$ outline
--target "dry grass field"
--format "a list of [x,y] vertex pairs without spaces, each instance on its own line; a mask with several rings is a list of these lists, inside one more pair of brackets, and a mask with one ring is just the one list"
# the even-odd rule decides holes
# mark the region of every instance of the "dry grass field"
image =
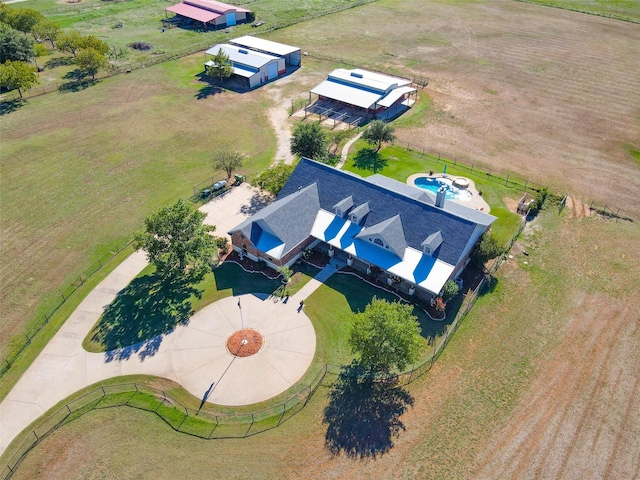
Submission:
[[[640,28],[635,24],[545,7],[503,0],[487,2],[463,1],[459,2],[403,0],[383,2],[277,32],[275,37],[286,43],[298,44],[310,53],[332,56],[360,65],[389,70],[407,76],[426,76],[431,79],[427,90],[434,103],[429,115],[398,132],[400,138],[446,156],[510,170],[562,192],[574,193],[586,200],[596,199],[627,211],[640,219],[640,161],[637,156],[640,149],[640,61]],[[349,25],[359,25],[355,31]]]
[[[243,440],[202,441],[176,433],[151,414],[120,408],[90,413],[49,437],[27,457],[14,478],[352,478],[640,478],[639,326],[640,228],[635,224],[549,211],[531,225],[500,272],[495,290],[481,299],[431,372],[407,388],[415,403],[401,418],[405,427],[388,452],[373,459],[330,454],[323,443],[328,426],[321,421],[329,390],[321,389],[305,409],[276,430]],[[269,38],[300,46],[309,53],[340,58],[352,63],[402,74],[428,76],[432,106],[425,117],[398,120],[398,137],[447,156],[511,171],[584,200],[595,199],[623,211],[640,222],[640,88],[640,28],[634,24],[518,2],[382,0],[371,5],[279,31]],[[127,216],[126,196],[117,195],[93,213],[101,222],[81,228],[92,213],[89,190],[66,208],[69,220],[45,246],[33,240],[42,223],[39,207],[56,223],[56,202],[49,198],[29,199],[39,186],[29,184],[29,156],[15,162],[9,178],[4,161],[15,154],[4,147],[8,131],[15,139],[14,150],[23,152],[32,145],[46,151],[50,125],[57,117],[52,106],[26,117],[30,105],[2,119],[2,188],[24,189],[22,213],[7,211],[3,201],[3,315],[24,315],[39,304],[30,292],[62,280],[60,272],[84,258],[79,246],[96,244],[96,228],[111,229],[110,216]],[[90,159],[113,141],[97,128],[106,121],[115,126],[120,111],[127,112],[123,133],[148,124],[147,135],[122,138],[132,153],[111,166],[118,181],[130,181],[131,200],[156,204],[183,193],[192,179],[206,170],[206,148],[193,147],[212,129],[199,124],[186,152],[197,151],[198,163],[177,171],[186,185],[160,194],[170,167],[161,147],[172,144],[166,137],[158,148],[152,138],[175,121],[171,115],[158,118],[141,115],[140,101],[150,101],[184,110],[179,126],[189,132],[209,108],[208,120],[226,129],[226,104],[180,102],[185,89],[175,87],[166,99],[160,90],[170,84],[148,70],[82,93],[74,122],[66,115],[63,145],[72,145],[75,158],[87,158],[86,179],[91,186]],[[272,157],[276,144],[266,118],[260,114],[243,133],[256,154],[265,143]],[[152,157],[155,152],[164,161],[161,178],[138,192],[136,180],[155,170],[151,159],[136,167],[134,159]],[[264,91],[254,105],[266,108],[298,91],[290,80],[279,98]],[[39,254],[23,257],[14,248],[6,254],[14,236]],[[117,93],[131,95],[129,102],[104,107],[98,102]],[[315,63],[312,71],[301,69],[306,84],[322,76]],[[50,166],[53,180],[63,181],[65,169]],[[141,224],[142,210],[126,222],[129,229]],[[248,121],[239,103],[233,121]],[[14,230],[5,230],[6,216],[16,221]],[[101,196],[110,194],[107,183],[98,186]],[[150,86],[139,92],[140,75]],[[11,290],[5,289],[5,276],[15,283]],[[110,231],[111,239],[127,232]],[[51,158],[59,163],[64,151]],[[176,71],[166,73],[175,82]]]

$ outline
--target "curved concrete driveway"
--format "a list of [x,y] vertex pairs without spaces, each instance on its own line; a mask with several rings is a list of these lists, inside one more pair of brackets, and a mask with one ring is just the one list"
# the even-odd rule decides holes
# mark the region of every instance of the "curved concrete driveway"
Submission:
[[[291,300],[285,304],[270,299],[265,295],[244,295],[240,297],[228,297],[204,308],[192,317],[188,326],[177,329],[172,340],[171,357],[176,380],[195,396],[201,399],[208,390],[207,402],[232,406],[257,403],[273,397],[285,391],[299,380],[307,370],[315,354],[316,338],[312,323],[304,313],[297,311],[297,303]],[[241,324],[259,331],[263,336],[263,346],[257,354],[245,358],[232,356],[226,348],[226,340],[233,333],[241,329]],[[237,308],[241,301],[242,309]]]
[[[168,378],[180,383],[196,397],[202,398],[212,384],[208,401],[228,405],[244,405],[268,399],[287,389],[303,375],[312,360],[315,350],[315,332],[307,316],[296,311],[299,301],[312,293],[335,269],[334,265],[322,271],[285,304],[251,295],[241,297],[243,319],[246,327],[252,327],[262,332],[265,339],[263,350],[251,357],[233,359],[224,346],[228,335],[240,327],[238,297],[224,299],[205,308],[193,316],[188,325],[178,327],[164,336],[157,337],[155,354],[133,347],[119,351],[104,353],[88,353],[82,347],[82,342],[106,307],[148,263],[144,252],[136,252],[121,263],[84,299],[0,404],[0,454],[4,451],[11,441],[26,427],[54,405],[80,389],[104,379],[131,374],[146,374]],[[253,192],[236,187],[218,202],[234,206],[229,212],[240,212],[239,216],[253,213],[250,208]]]

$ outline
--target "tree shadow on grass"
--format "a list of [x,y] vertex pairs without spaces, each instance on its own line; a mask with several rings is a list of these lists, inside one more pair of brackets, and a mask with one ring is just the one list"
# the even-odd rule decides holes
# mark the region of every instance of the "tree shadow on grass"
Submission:
[[81,91],[94,85],[98,82],[97,80],[85,78],[83,73],[69,75],[74,72],[79,72],[79,70],[75,70],[72,72],[70,72],[62,78],[69,79],[69,81],[61,84],[59,88],[59,91],[64,93]]
[[351,458],[359,458],[376,457],[389,451],[394,445],[394,440],[406,429],[400,418],[409,406],[413,406],[414,399],[405,389],[399,386],[397,378],[377,379],[356,362],[344,367],[329,396],[329,403],[324,412],[323,420],[328,426],[325,438],[325,447],[334,455],[342,453]]
[[279,279],[271,279],[259,273],[251,273],[245,272],[242,268],[235,264],[231,263],[223,263],[214,270],[214,274],[216,282],[216,288],[219,290],[231,290],[232,295],[235,296],[252,293],[257,293],[272,294],[282,285]]
[[107,361],[126,360],[136,353],[141,360],[156,353],[165,335],[178,325],[186,325],[192,313],[190,297],[200,298],[203,293],[192,285],[198,280],[185,275],[161,276],[156,273],[134,279],[129,285],[118,294],[111,304],[107,306],[90,340],[103,344]]
[[75,60],[75,58],[71,56],[65,56],[53,58],[47,61],[44,65],[47,69],[52,69],[57,67],[73,65]]
[[201,100],[224,92],[224,90],[217,82],[201,72],[197,76],[199,80],[204,86],[200,89],[196,95],[196,99]]
[[369,147],[365,147],[358,151],[353,159],[355,169],[366,170],[376,173],[388,165],[388,160],[381,155],[380,153]]
[[22,99],[17,99],[9,101],[0,102],[0,116],[9,114],[17,110],[27,103]]

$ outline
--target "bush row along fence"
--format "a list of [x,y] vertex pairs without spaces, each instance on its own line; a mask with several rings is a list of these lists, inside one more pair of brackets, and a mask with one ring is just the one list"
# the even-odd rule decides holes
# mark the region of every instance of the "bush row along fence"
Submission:
[[[41,419],[32,431],[20,434],[26,437],[20,442],[11,444],[5,454],[10,457],[2,472],[3,478],[9,479],[26,455],[53,432],[86,413],[100,409],[123,406],[139,409],[154,413],[176,431],[204,439],[246,438],[277,427],[303,409],[320,386],[330,387],[337,377],[344,374],[343,367],[338,365],[325,364],[308,385],[304,386],[282,403],[253,413],[231,414],[214,414],[186,407],[162,390],[138,383],[131,383],[99,387],[65,405]],[[467,316],[485,287],[502,263],[525,226],[524,218],[506,246],[504,254],[495,261],[474,291],[467,294],[452,323],[448,325],[443,335],[436,340],[432,351],[413,365],[410,370],[394,376],[403,387],[428,372]]]
[[[96,75],[96,80],[107,78],[165,62],[178,59],[210,48],[216,39],[212,39],[195,44],[188,48],[169,53],[160,54],[140,62],[134,62],[118,65],[113,65],[107,70],[99,71]],[[262,34],[288,27],[303,22],[371,3],[378,0],[360,0],[349,3],[326,10],[292,20],[288,22],[272,24],[264,28],[260,27],[258,33]],[[57,91],[74,91],[91,85],[94,81],[87,80],[79,82],[75,81],[54,83],[48,85],[34,87],[22,93],[24,98],[30,98]],[[17,91],[12,91],[1,96],[2,101],[15,101],[21,98]],[[220,40],[227,38],[226,33],[220,31]],[[87,8],[96,8],[104,4],[96,3]]]
[[99,387],[74,400],[67,403],[52,413],[47,415],[29,432],[23,432],[21,441],[12,443],[4,454],[9,459],[2,471],[2,478],[7,479],[12,476],[23,459],[29,452],[52,433],[83,415],[92,411],[115,407],[130,407],[153,413],[169,425],[173,430],[203,439],[245,438],[277,427],[302,410],[326,376],[327,368],[321,370],[309,384],[280,404],[252,413],[227,415],[223,414],[214,414],[186,407],[164,391],[153,387],[137,383],[129,383]]
[[[523,193],[536,193],[547,187],[542,185],[517,176],[510,172],[490,167],[480,162],[475,162],[470,164],[459,160],[455,157],[453,159],[442,157],[440,153],[429,152],[425,147],[408,142],[395,140],[392,145],[405,149],[414,156],[428,159],[438,164],[449,167],[455,167],[469,173],[481,173],[486,175],[487,179],[493,182],[516,188],[521,188]],[[618,208],[592,200],[584,202],[588,204],[591,210],[606,217],[611,218],[629,221],[633,221],[631,213]],[[566,196],[566,194],[556,194],[561,198]]]
[[71,295],[104,266],[108,263],[124,249],[133,243],[133,239],[131,238],[121,245],[117,244],[107,253],[96,261],[61,292],[55,304],[42,315],[41,322],[28,333],[24,337],[22,343],[15,347],[13,354],[3,360],[0,366],[0,379],[10,369],[16,360],[29,346],[32,342],[34,337],[46,326],[57,311],[67,302]]

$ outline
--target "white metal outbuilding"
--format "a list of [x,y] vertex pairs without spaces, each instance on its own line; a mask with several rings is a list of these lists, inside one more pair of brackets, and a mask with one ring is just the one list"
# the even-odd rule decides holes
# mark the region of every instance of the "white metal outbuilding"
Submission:
[[232,40],[229,43],[256,51],[284,58],[287,65],[297,66],[301,66],[301,49],[298,47],[288,45],[260,38],[246,35]]
[[[247,49],[236,45],[226,44],[219,44],[204,52],[208,55],[215,56],[221,50],[228,56],[233,66],[233,71],[234,75],[247,79],[249,88],[254,88],[266,82],[274,79],[278,77],[280,73],[286,71],[284,59],[279,57]],[[204,65],[212,65],[213,61],[209,60]]]

